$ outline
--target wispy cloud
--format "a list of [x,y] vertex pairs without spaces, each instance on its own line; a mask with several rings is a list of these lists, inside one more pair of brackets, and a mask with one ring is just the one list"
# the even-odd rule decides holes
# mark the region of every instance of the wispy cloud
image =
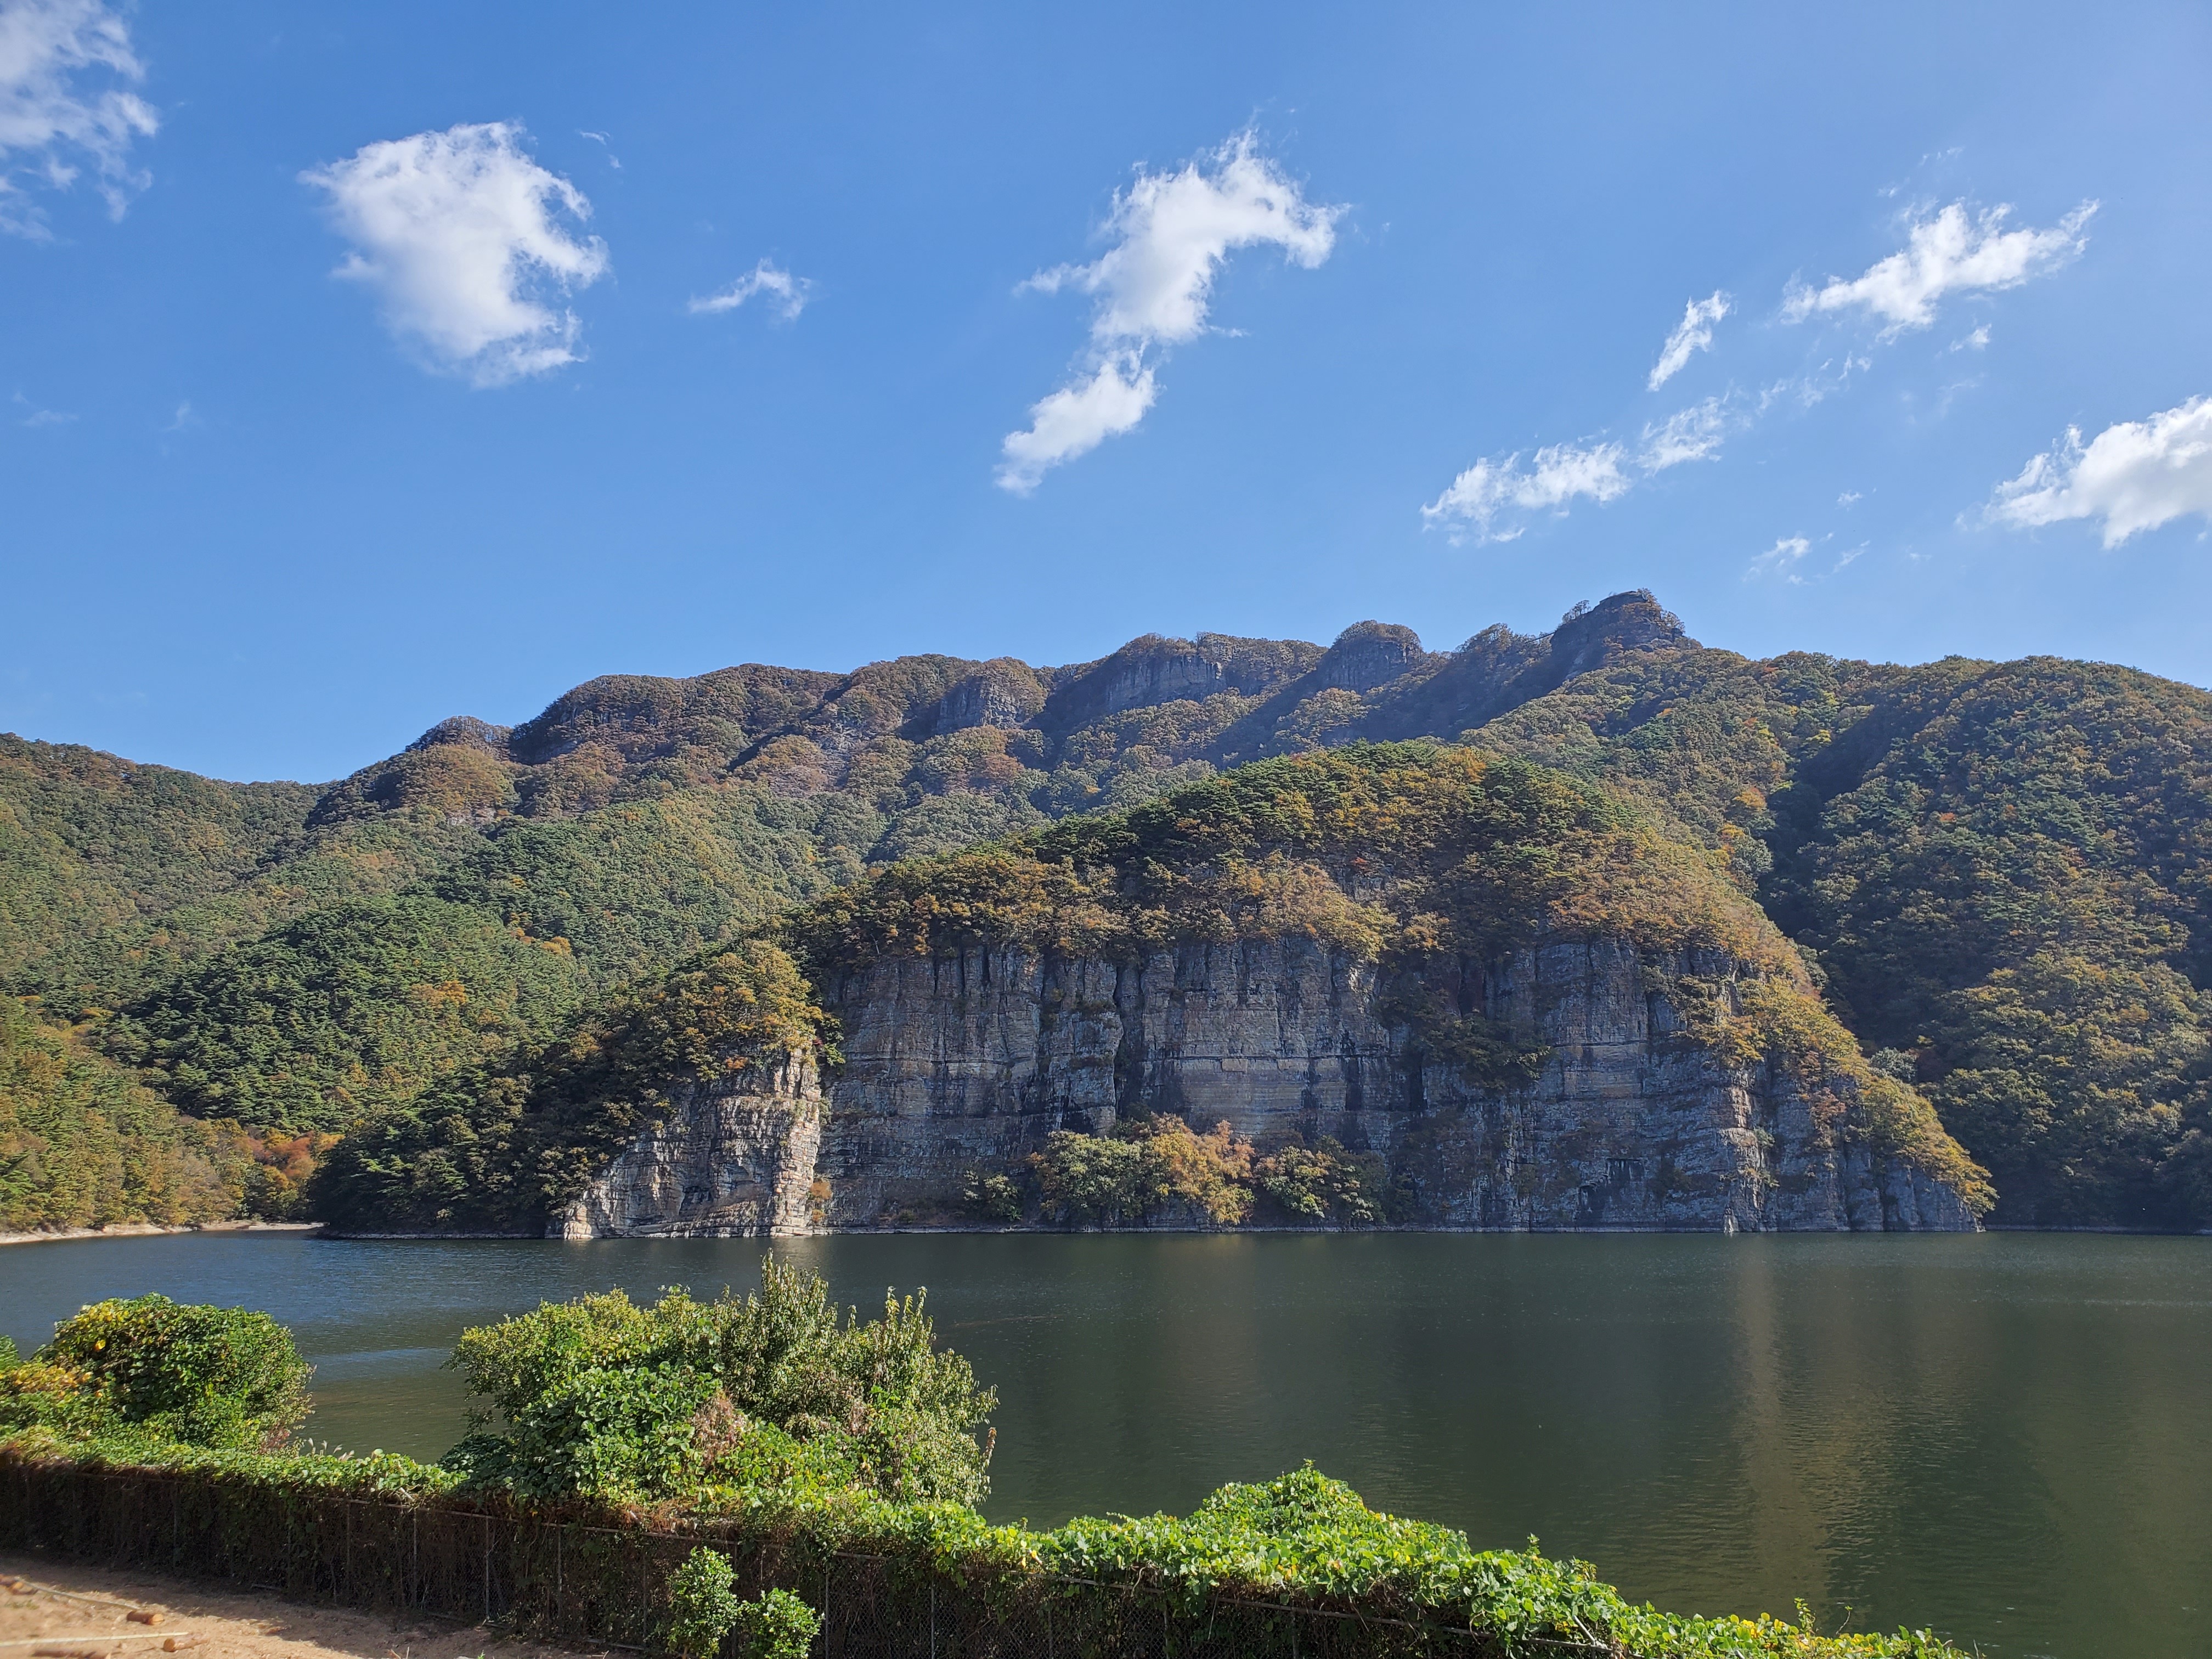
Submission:
[[1145,355],[1189,341],[1206,331],[1213,283],[1230,252],[1251,246],[1278,246],[1293,264],[1316,268],[1329,257],[1341,207],[1312,204],[1246,132],[1176,171],[1139,173],[1131,187],[1118,195],[1103,231],[1113,245],[1092,264],[1054,267],[1027,280],[1021,289],[1052,293],[1071,289],[1097,296],[1086,355],[1068,384],[1031,406],[1030,427],[1006,436],[996,482],[1017,495],[1033,491],[1046,471],[1136,426],[1158,396],[1153,367]]
[[388,328],[437,368],[462,374],[479,386],[495,386],[578,362],[580,322],[572,312],[543,303],[548,296],[590,284],[610,268],[605,246],[596,237],[574,235],[562,221],[587,218],[590,204],[569,181],[539,167],[523,149],[524,131],[508,123],[463,125],[366,145],[351,158],[302,173],[302,180],[327,191],[336,227],[356,248],[336,273],[375,290]]
[[1684,318],[1667,339],[1658,361],[1648,378],[1647,389],[1655,391],[1685,367],[1695,351],[1711,349],[1714,326],[1730,313],[1732,301],[1729,295],[1717,289],[1705,300],[1691,300],[1686,305]]
[[1641,478],[1682,464],[1717,457],[1726,437],[1745,422],[1733,397],[1715,396],[1644,428],[1633,451],[1617,441],[1551,445],[1536,450],[1525,467],[1520,452],[1479,460],[1458,475],[1438,498],[1421,508],[1426,525],[1445,529],[1455,541],[1471,539],[1479,544],[1509,541],[1522,534],[1527,526],[1514,521],[1520,514],[1549,510],[1564,514],[1578,498],[1607,504],[1627,494]]
[[1767,577],[1777,577],[1793,582],[1802,581],[1802,577],[1796,574],[1797,567],[1811,550],[1811,542],[1802,535],[1780,538],[1774,545],[1753,559],[1744,573],[1744,580],[1750,580]]
[[1680,410],[1664,421],[1643,428],[1637,464],[1648,474],[1687,462],[1712,459],[1717,456],[1724,439],[1744,423],[1732,398],[1715,396]]
[[612,153],[611,136],[604,132],[587,130],[579,130],[578,136],[599,143],[606,153],[606,159],[611,168],[614,170],[620,170],[622,167],[619,158]]
[[795,320],[808,302],[812,284],[809,279],[795,276],[763,258],[754,269],[729,287],[710,296],[693,298],[687,307],[693,315],[717,313],[736,309],[756,297],[766,296],[767,302],[783,321]]
[[1438,499],[1421,508],[1425,522],[1450,528],[1455,539],[1470,533],[1477,543],[1510,541],[1523,533],[1524,526],[1498,526],[1498,515],[1508,511],[1563,510],[1579,496],[1603,503],[1618,499],[1631,489],[1632,481],[1624,470],[1624,450],[1618,442],[1588,446],[1555,445],[1536,450],[1529,467],[1522,468],[1518,451],[1498,460],[1482,459],[1457,476]]
[[124,20],[98,0],[7,0],[0,5],[0,231],[43,240],[51,237],[44,215],[27,193],[29,188],[69,189],[89,164],[112,216],[121,217],[131,196],[149,182],[148,175],[128,166],[132,143],[158,130],[155,110],[130,88],[143,80]]
[[[1841,392],[1875,365],[1872,346],[1847,342],[1840,351],[1750,390],[1732,388],[1644,424],[1633,442],[1589,438],[1538,449],[1526,465],[1520,452],[1480,459],[1421,510],[1426,524],[1447,531],[1454,541],[1497,542],[1513,539],[1525,532],[1524,514],[1546,511],[1563,515],[1580,501],[1611,504],[1656,474],[1687,463],[1718,459],[1728,442],[1793,404],[1808,410]],[[1882,322],[1881,339],[1932,324],[1945,297],[2008,289],[2067,264],[2087,246],[2083,228],[2097,205],[2087,201],[2053,228],[2009,227],[2010,209],[2002,205],[1972,215],[1962,201],[1920,216],[1907,226],[1907,246],[1853,279],[1834,279],[1818,289],[1793,283],[1785,295],[1783,316],[1794,322],[1820,314],[1863,313]],[[1647,378],[1647,391],[1662,387],[1713,341],[1715,326],[1736,309],[1730,295],[1717,289],[1705,299],[1691,299]],[[1783,572],[1804,553],[1788,537],[1754,562],[1750,574]],[[1942,386],[1927,418],[1941,417],[1978,379],[1970,376]],[[1985,350],[1992,332],[1982,323],[1936,355]],[[1860,498],[1845,491],[1839,508]]]
[[17,424],[26,428],[36,428],[56,427],[75,422],[79,417],[76,414],[43,407],[35,404],[19,390],[12,395],[12,402],[27,412],[17,417]]
[[2017,477],[1999,486],[1984,514],[1990,521],[2021,529],[2077,520],[2101,520],[2103,546],[2114,548],[2134,535],[2192,514],[2212,519],[2212,398],[2199,397],[2143,421],[2117,423],[2084,444],[2079,428],[2069,428],[2059,445],[2030,460]]
[[1834,278],[1818,289],[1795,284],[1786,291],[1782,315],[1789,321],[1856,310],[1883,320],[1882,338],[1933,324],[1939,302],[1948,295],[2010,289],[2070,262],[2087,246],[2083,228],[2099,204],[2087,201],[2053,228],[2006,229],[2011,208],[2002,204],[1972,216],[1960,201],[1910,226],[1906,247],[1879,261],[1857,278]]

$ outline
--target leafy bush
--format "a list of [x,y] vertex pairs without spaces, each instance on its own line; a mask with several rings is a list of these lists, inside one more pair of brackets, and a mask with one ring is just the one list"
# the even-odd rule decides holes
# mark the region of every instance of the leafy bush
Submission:
[[973,1503],[987,1492],[988,1451],[972,1437],[996,1404],[959,1355],[938,1350],[921,1298],[887,1298],[882,1316],[865,1322],[829,1304],[825,1284],[768,1259],[759,1293],[702,1304],[674,1289],[651,1308],[637,1307],[618,1291],[556,1304],[465,1333],[451,1361],[495,1413],[447,1460],[477,1485],[506,1486],[531,1498],[575,1494],[616,1501],[718,1503],[742,1489],[832,1490],[852,1485],[896,1498]]
[[1021,1190],[1012,1177],[1002,1173],[970,1172],[963,1180],[961,1197],[963,1207],[969,1215],[980,1220],[1009,1225],[1020,1224],[1024,1214]]
[[746,1659],[805,1659],[820,1629],[820,1616],[799,1596],[784,1589],[771,1589],[738,1606],[736,1624]]
[[1291,1221],[1318,1224],[1372,1225],[1388,1219],[1387,1177],[1383,1158],[1374,1153],[1351,1153],[1331,1137],[1322,1136],[1310,1147],[1295,1141],[1255,1164],[1255,1183],[1260,1194]]
[[57,1328],[54,1338],[24,1364],[0,1374],[0,1421],[15,1429],[39,1425],[78,1438],[113,1437],[217,1449],[268,1449],[283,1443],[312,1408],[305,1387],[311,1369],[300,1357],[289,1331],[264,1313],[174,1303],[157,1294],[92,1304]]
[[709,1659],[739,1620],[741,1603],[733,1589],[734,1573],[727,1557],[709,1548],[695,1548],[671,1578],[671,1613],[668,1627],[669,1645],[680,1659]]
[[[1176,1116],[1127,1119],[1108,1138],[1058,1130],[1027,1163],[1043,1218],[1067,1225],[1135,1226],[1164,1221],[1182,1225],[1235,1227],[1258,1219],[1292,1224],[1371,1225],[1388,1218],[1384,1159],[1372,1153],[1351,1153],[1331,1137],[1291,1140],[1265,1156],[1224,1122],[1201,1136]],[[979,1194],[988,1181],[970,1181]]]

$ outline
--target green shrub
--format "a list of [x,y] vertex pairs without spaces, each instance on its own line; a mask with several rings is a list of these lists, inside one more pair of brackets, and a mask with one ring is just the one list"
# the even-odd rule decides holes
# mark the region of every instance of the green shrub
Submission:
[[733,1589],[734,1573],[727,1557],[709,1548],[694,1549],[670,1580],[672,1609],[668,1629],[669,1645],[681,1659],[709,1659],[739,1620],[741,1604]]
[[481,1426],[447,1461],[476,1485],[504,1486],[526,1496],[580,1495],[620,1502],[679,1500],[712,1508],[743,1491],[822,1492],[854,1486],[898,1499],[975,1503],[988,1492],[988,1451],[973,1436],[996,1404],[963,1358],[938,1348],[921,1298],[887,1298],[882,1316],[865,1322],[829,1304],[825,1284],[768,1259],[758,1294],[701,1304],[679,1288],[644,1309],[617,1291],[555,1304],[464,1334],[451,1361],[491,1409]]
[[820,1617],[800,1597],[783,1589],[770,1589],[739,1605],[737,1623],[745,1659],[805,1659],[820,1629]]
[[[1370,1226],[1387,1219],[1387,1169],[1379,1154],[1350,1152],[1333,1138],[1293,1139],[1264,1155],[1224,1121],[1202,1136],[1177,1116],[1127,1119],[1109,1138],[1057,1130],[1026,1164],[1044,1218],[1071,1225],[1132,1226],[1167,1219],[1186,1224],[1234,1227],[1252,1222]],[[969,1207],[995,1178],[969,1177]]]
[[963,1180],[962,1207],[977,1219],[1004,1224],[1018,1224],[1024,1218],[1021,1190],[1011,1177],[1004,1174],[972,1171]]
[[305,1385],[312,1369],[300,1357],[289,1332],[264,1313],[172,1302],[158,1294],[93,1304],[58,1327],[53,1339],[25,1364],[0,1374],[0,1423],[15,1429],[39,1425],[74,1438],[115,1437],[217,1449],[270,1449],[282,1443],[312,1409]]

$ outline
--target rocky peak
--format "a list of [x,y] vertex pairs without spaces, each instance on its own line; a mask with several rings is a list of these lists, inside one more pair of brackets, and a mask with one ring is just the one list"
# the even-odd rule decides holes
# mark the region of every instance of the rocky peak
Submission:
[[1369,620],[1344,629],[1313,672],[1316,686],[1364,692],[1381,686],[1426,663],[1427,656],[1416,633],[1406,627]]
[[1044,708],[1044,724],[1063,731],[1132,708],[1183,700],[1198,701],[1225,690],[1251,696],[1270,691],[1310,670],[1324,653],[1309,642],[1258,640],[1202,632],[1194,641],[1155,635],[1139,636],[1099,662],[1079,667],[1056,689]]
[[1556,683],[1604,665],[1627,653],[1696,645],[1685,634],[1678,617],[1662,608],[1649,589],[1638,589],[1612,595],[1593,606],[1579,605],[1566,614],[1550,638],[1550,666],[1557,675]]
[[992,660],[955,686],[938,702],[926,720],[929,735],[939,736],[981,726],[1017,730],[1030,725],[1044,708],[1048,691],[1036,672],[1015,659],[1004,658]]

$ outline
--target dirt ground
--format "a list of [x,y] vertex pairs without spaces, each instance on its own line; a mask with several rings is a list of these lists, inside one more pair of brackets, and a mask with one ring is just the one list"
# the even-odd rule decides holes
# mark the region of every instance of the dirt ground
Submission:
[[[288,1602],[271,1595],[209,1588],[137,1572],[115,1572],[26,1555],[0,1553],[0,1659],[166,1659],[170,1653],[189,1653],[196,1659],[572,1659],[597,1650],[501,1639],[489,1630],[424,1620],[395,1622],[386,1616]],[[131,1620],[133,1611],[155,1617],[155,1623]]]

